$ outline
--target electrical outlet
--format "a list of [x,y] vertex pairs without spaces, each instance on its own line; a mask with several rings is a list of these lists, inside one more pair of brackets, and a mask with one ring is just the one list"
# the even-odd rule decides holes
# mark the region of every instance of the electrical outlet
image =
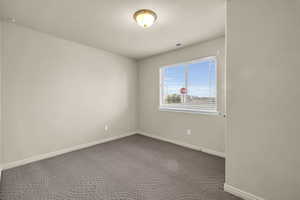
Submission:
[[186,133],[188,134],[186,135],[191,135],[191,129],[187,129]]
[[104,128],[105,131],[108,131],[109,128],[108,125],[105,125]]

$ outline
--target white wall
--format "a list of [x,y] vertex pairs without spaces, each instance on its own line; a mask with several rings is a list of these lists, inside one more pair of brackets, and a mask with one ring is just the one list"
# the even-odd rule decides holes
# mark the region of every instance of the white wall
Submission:
[[[72,42],[60,39],[13,24],[4,24],[4,64],[2,72],[3,106],[4,158],[5,163],[69,147],[131,132],[136,130],[136,95],[137,75],[136,62],[133,60]],[[108,124],[110,128],[108,132],[104,132],[104,124]]]
[[245,191],[256,195],[268,200],[293,200],[300,199],[300,144],[300,130],[299,126],[300,100],[300,59],[300,2],[296,0],[285,1],[281,0],[254,0],[250,1],[228,0],[227,49],[228,55],[227,59],[228,79],[228,124],[226,152],[227,156],[226,163],[226,183]]
[[[219,83],[219,93],[222,89],[224,80],[222,76],[224,68],[224,57],[225,39],[223,37],[207,42],[184,48],[149,58],[139,61],[139,128],[141,132],[144,132],[179,142],[195,145],[199,147],[203,147],[220,152],[224,152],[225,145],[224,144],[225,119],[220,116],[180,113],[159,111],[159,70],[162,66],[191,60],[198,58],[215,55],[220,51],[220,55],[218,57],[219,66],[218,67],[219,72],[218,76],[222,79]],[[186,129],[192,129],[192,135],[186,135]],[[222,97],[220,96],[220,103]],[[224,107],[221,103],[222,109]]]

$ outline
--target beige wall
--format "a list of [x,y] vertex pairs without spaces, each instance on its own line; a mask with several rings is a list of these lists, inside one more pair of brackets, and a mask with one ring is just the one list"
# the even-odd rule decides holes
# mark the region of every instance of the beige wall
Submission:
[[226,140],[226,151],[227,155],[226,166],[226,183],[233,186],[261,197],[267,200],[293,200],[300,199],[300,147],[299,108],[300,96],[300,58],[300,3],[296,0],[285,1],[281,0],[254,0],[250,1],[230,0],[228,4],[227,50],[228,54],[227,60],[228,78],[228,128]]
[[[223,37],[210,41],[163,54],[139,61],[139,128],[141,132],[144,132],[180,142],[195,145],[199,147],[203,147],[220,152],[224,152],[225,145],[224,144],[225,118],[218,116],[198,114],[177,113],[173,112],[159,111],[159,70],[162,66],[191,60],[198,58],[215,55],[216,55],[219,50],[218,60],[219,64],[218,68],[219,72],[219,78],[221,78],[219,90],[220,92],[225,85],[221,83],[225,81],[222,77],[224,66],[224,48],[225,44],[224,37]],[[186,134],[186,129],[191,129],[193,134],[189,135]]]
[[[137,75],[136,62],[130,59],[68,41],[60,39],[19,26],[11,24],[4,24],[4,64],[2,72],[3,104],[4,155],[4,162],[14,161],[45,153],[118,135],[131,132],[136,130],[136,95]],[[109,132],[104,132],[104,124],[109,124]]]
[[2,94],[2,86],[1,88],[2,72],[3,56],[3,38],[2,29],[3,31],[2,25],[2,21],[0,21],[0,178],[1,176],[1,172],[3,161],[3,143],[2,126]]

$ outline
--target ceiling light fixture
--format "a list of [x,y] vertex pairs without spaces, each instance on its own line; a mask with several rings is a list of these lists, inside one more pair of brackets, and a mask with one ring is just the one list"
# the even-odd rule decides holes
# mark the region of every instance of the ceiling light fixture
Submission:
[[147,28],[149,27],[156,21],[157,17],[156,13],[151,10],[145,9],[141,9],[143,10],[139,10],[135,12],[133,16],[138,25],[143,26],[141,27]]

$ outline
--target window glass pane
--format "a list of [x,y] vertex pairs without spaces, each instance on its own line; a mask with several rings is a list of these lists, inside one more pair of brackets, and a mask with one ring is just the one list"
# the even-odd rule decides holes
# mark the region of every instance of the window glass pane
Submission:
[[186,99],[186,104],[193,105],[198,105],[208,110],[212,109],[216,109],[216,65],[215,60],[211,59],[209,60],[205,60],[197,63],[189,64],[188,67],[188,93]]
[[181,66],[168,67],[164,68],[163,81],[163,87],[164,85],[163,92],[163,103],[166,104],[179,104],[183,102],[183,99],[180,90],[185,87],[185,66]]
[[178,109],[191,110],[213,112],[217,112],[217,101],[216,103],[217,87],[216,60],[210,57],[199,60],[176,65],[171,67],[166,67],[162,68],[162,75],[161,102],[163,103],[162,107],[165,107],[173,109]]

